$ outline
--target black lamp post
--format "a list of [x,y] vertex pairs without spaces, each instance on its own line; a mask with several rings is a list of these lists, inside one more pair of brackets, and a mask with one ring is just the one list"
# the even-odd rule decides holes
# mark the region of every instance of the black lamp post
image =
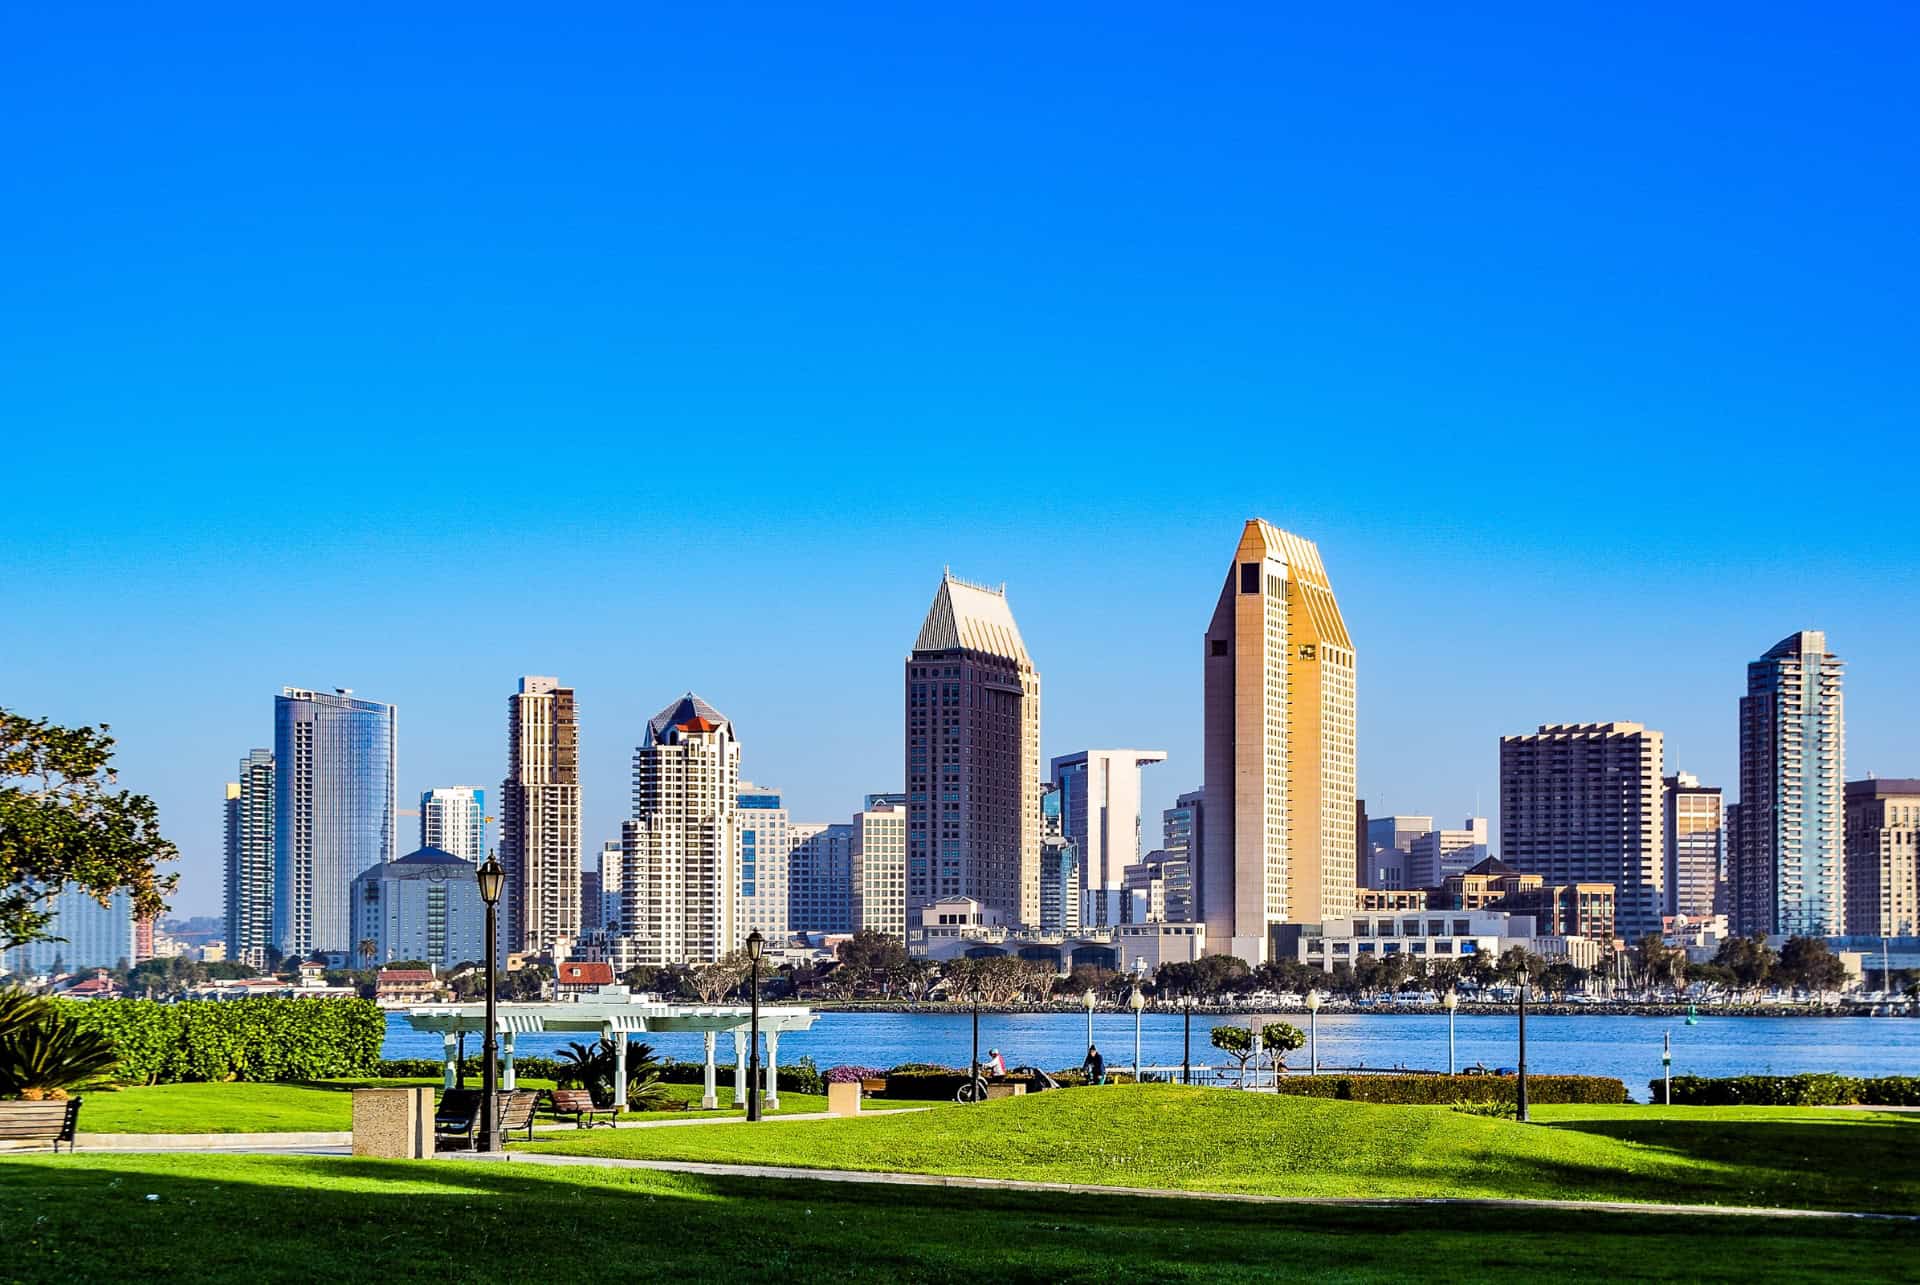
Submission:
[[746,941],[746,948],[750,963],[751,976],[750,999],[750,1039],[748,1093],[746,1108],[746,1120],[757,1123],[761,1118],[758,1001],[759,966],[764,949],[764,938],[757,929],[750,933]]
[[1183,1046],[1182,1081],[1186,1086],[1191,1084],[1190,1054],[1191,1034],[1192,994],[1188,991],[1183,994]]
[[504,884],[505,872],[494,853],[489,852],[488,859],[477,868],[476,877],[485,907],[485,961],[486,981],[482,1081],[483,1098],[480,1134],[477,1149],[482,1152],[498,1151],[497,1110],[496,1023],[497,905]]
[[984,1095],[978,1092],[980,1075],[979,1068],[979,1006],[980,1002],[979,979],[975,977],[971,1011],[972,1035],[972,1043],[969,1079],[969,1089],[974,1095],[971,1100],[977,1103]]
[[1518,1121],[1525,1122],[1529,1120],[1526,1053],[1526,1019],[1530,975],[1523,969],[1520,980],[1518,1023],[1517,1115]]

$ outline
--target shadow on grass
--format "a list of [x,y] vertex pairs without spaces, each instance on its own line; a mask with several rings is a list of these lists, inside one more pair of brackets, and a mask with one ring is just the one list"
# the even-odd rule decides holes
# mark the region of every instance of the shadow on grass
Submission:
[[543,1170],[494,1162],[385,1162],[302,1157],[87,1156],[0,1164],[0,1278],[34,1280],[389,1281],[646,1279],[946,1281],[965,1276],[1021,1281],[1240,1281],[1267,1273],[1398,1281],[1444,1261],[1479,1279],[1527,1279],[1599,1267],[1618,1279],[1664,1276],[1677,1261],[1704,1280],[1721,1264],[1747,1282],[1828,1272],[1854,1279],[1899,1271],[1912,1232],[1888,1224],[1617,1215],[1460,1209],[1271,1207],[1167,1200],[857,1187],[815,1182],[766,1182],[612,1170]]

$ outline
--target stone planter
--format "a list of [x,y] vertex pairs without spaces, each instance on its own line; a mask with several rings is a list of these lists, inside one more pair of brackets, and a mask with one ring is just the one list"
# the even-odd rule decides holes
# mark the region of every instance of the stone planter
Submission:
[[827,1084],[828,1109],[831,1114],[842,1116],[856,1115],[860,1112],[861,1085],[857,1082],[840,1082],[834,1081]]

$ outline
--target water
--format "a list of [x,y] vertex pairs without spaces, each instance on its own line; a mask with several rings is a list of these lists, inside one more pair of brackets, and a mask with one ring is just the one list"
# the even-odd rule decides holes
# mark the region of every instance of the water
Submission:
[[[1828,1071],[1858,1076],[1920,1074],[1920,1020],[1901,1018],[1702,1018],[1690,1028],[1678,1017],[1579,1015],[1528,1018],[1528,1067],[1532,1073],[1604,1075],[1622,1079],[1636,1098],[1646,1098],[1648,1082],[1661,1074],[1662,1034],[1671,1032],[1674,1075],[1720,1076]],[[912,1061],[964,1066],[970,1058],[971,1022],[968,1013],[823,1012],[811,1031],[782,1035],[778,1052],[782,1064],[809,1055],[821,1069],[845,1063],[883,1068]],[[1447,1066],[1447,1016],[1322,1014],[1317,1022],[1320,1067],[1403,1067],[1444,1071]],[[1078,1066],[1086,1053],[1087,1023],[1083,1013],[982,1015],[979,1050],[999,1047],[1008,1065],[1036,1065],[1049,1069]],[[1515,1017],[1460,1014],[1455,1021],[1457,1066],[1512,1067],[1517,1061]],[[1141,1057],[1146,1065],[1177,1065],[1182,1059],[1182,1018],[1176,1013],[1147,1013],[1141,1023]],[[1134,1059],[1134,1023],[1131,1013],[1102,1012],[1094,1018],[1094,1037],[1111,1067],[1124,1070]],[[440,1036],[413,1032],[398,1014],[389,1015],[384,1055],[390,1058],[440,1058]],[[640,1036],[664,1056],[692,1061],[703,1057],[703,1041],[698,1034],[663,1033]],[[1247,1019],[1194,1015],[1191,1057],[1197,1063],[1229,1061],[1207,1042],[1213,1024]],[[582,1034],[519,1037],[518,1054],[547,1056]],[[1287,1059],[1296,1070],[1308,1064],[1304,1047]],[[720,1057],[731,1058],[731,1039],[722,1036]],[[1304,1012],[1285,1016],[1305,1031]]]

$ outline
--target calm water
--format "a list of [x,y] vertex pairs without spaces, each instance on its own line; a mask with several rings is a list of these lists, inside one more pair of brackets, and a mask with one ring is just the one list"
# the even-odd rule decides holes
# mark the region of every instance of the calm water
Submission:
[[[1581,1015],[1528,1018],[1528,1070],[1544,1074],[1591,1074],[1618,1077],[1636,1097],[1645,1098],[1647,1082],[1660,1074],[1662,1033],[1672,1032],[1674,1074],[1724,1075],[1829,1071],[1858,1075],[1920,1074],[1920,1020],[1901,1018],[1703,1018],[1690,1028],[1679,1018]],[[913,1060],[965,1066],[970,1056],[969,1015],[825,1012],[811,1031],[782,1036],[778,1055],[783,1063],[809,1054],[821,1069],[844,1063],[884,1068]],[[1323,1015],[1317,1024],[1321,1068],[1356,1066],[1446,1070],[1447,1018],[1443,1015]],[[1009,1065],[1035,1064],[1050,1069],[1079,1065],[1085,1053],[1087,1026],[1084,1014],[982,1015],[981,1051],[998,1046]],[[1503,1067],[1516,1063],[1515,1018],[1462,1015],[1457,1018],[1457,1064]],[[1142,1022],[1142,1058],[1148,1064],[1179,1064],[1183,1044],[1180,1015],[1148,1013]],[[1094,1018],[1094,1037],[1111,1065],[1121,1069],[1133,1061],[1134,1022],[1130,1014],[1100,1013]],[[413,1032],[399,1015],[389,1015],[386,1057],[440,1057],[440,1037]],[[643,1037],[661,1053],[683,1061],[704,1056],[699,1035],[665,1033]],[[1193,1061],[1226,1061],[1206,1040],[1211,1026],[1234,1018],[1194,1016]],[[546,1055],[578,1036],[521,1036],[516,1050],[524,1055]],[[1298,1069],[1308,1062],[1304,1048],[1288,1060]],[[731,1057],[731,1039],[722,1036],[721,1058]],[[1306,1029],[1305,1013],[1286,1017]]]

